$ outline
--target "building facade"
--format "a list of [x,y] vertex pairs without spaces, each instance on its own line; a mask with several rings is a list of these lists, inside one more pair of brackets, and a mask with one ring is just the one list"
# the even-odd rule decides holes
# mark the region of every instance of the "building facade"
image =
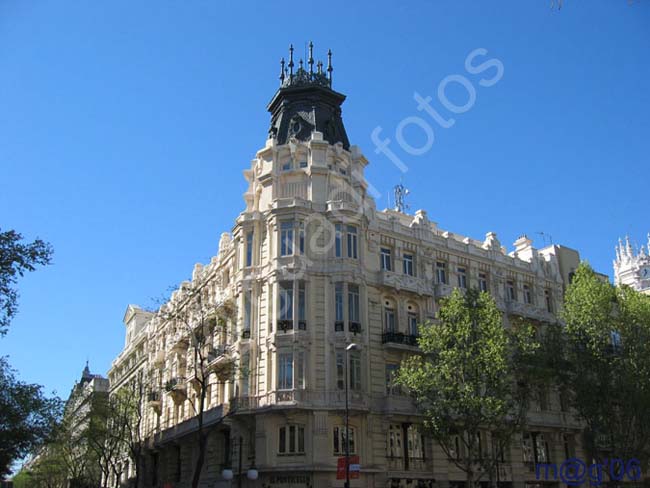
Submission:
[[650,294],[650,235],[649,233],[647,245],[639,247],[638,251],[635,252],[630,242],[629,237],[626,236],[624,244],[619,238],[619,243],[615,250],[616,254],[616,258],[613,263],[615,282],[616,286],[627,285],[638,291],[648,294]]
[[[357,146],[350,145],[340,112],[345,96],[331,89],[331,63],[314,65],[310,47],[310,58],[295,71],[292,57],[281,68],[281,85],[268,107],[272,119],[267,139],[244,173],[247,184],[244,209],[237,217],[231,232],[221,235],[218,252],[207,265],[195,264],[191,282],[183,283],[159,312],[149,313],[130,305],[126,316],[127,344],[109,372],[112,392],[139,377],[147,378],[148,394],[143,400],[146,416],[142,427],[148,450],[141,479],[144,486],[189,487],[197,452],[195,439],[197,394],[191,379],[192,346],[185,333],[163,313],[183,303],[184,292],[200,282],[203,299],[216,304],[230,299],[237,304],[236,316],[208,339],[209,384],[207,388],[205,424],[209,430],[208,453],[201,486],[259,486],[267,488],[319,488],[344,486],[337,476],[337,464],[345,449],[345,379],[349,380],[350,450],[360,464],[360,473],[351,480],[351,487],[461,486],[465,476],[421,430],[421,420],[410,398],[392,382],[401,360],[417,351],[417,325],[434,318],[441,300],[456,288],[478,288],[492,294],[504,315],[504,327],[515,315],[541,325],[555,321],[565,288],[580,259],[577,251],[557,245],[536,249],[525,235],[518,239],[509,254],[492,231],[481,241],[439,228],[422,209],[411,215],[395,210],[377,210],[363,173],[369,162]],[[526,432],[516,439],[498,467],[499,486],[520,488],[536,485],[534,462],[559,462],[580,453],[580,426],[555,391],[540,391]],[[232,467],[235,480],[224,480],[223,468]],[[260,478],[249,481],[246,471],[255,466]],[[357,346],[346,354],[348,344]]]

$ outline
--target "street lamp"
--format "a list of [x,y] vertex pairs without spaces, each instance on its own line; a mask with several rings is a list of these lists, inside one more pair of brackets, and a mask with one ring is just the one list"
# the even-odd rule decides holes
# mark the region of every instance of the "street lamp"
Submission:
[[[241,488],[242,484],[242,460],[243,440],[242,436],[239,436],[238,441],[239,441],[238,478],[238,487]],[[253,462],[246,473],[247,478],[253,481],[258,479],[259,473],[255,466]],[[228,467],[222,470],[222,478],[227,481],[231,481],[234,477],[234,473],[232,468]]]
[[345,450],[345,463],[346,469],[345,488],[350,488],[349,463],[350,450],[349,429],[349,388],[348,384],[349,380],[349,352],[353,350],[357,350],[358,346],[354,343],[350,343],[346,348],[345,359],[345,433],[346,437]]

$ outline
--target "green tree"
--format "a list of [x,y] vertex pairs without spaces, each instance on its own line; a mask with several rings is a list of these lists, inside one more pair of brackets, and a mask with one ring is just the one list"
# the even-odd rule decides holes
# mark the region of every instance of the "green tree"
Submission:
[[10,472],[12,463],[24,457],[50,438],[62,411],[62,401],[57,398],[47,398],[43,393],[41,386],[22,382],[15,377],[15,372],[10,367],[5,357],[0,359],[0,477]]
[[570,395],[572,406],[586,425],[585,445],[590,456],[601,461],[612,456],[625,459],[638,458],[645,466],[650,458],[650,351],[650,298],[628,287],[616,288],[595,274],[588,264],[582,264],[577,270],[565,296],[562,318],[566,324],[561,340],[556,341],[558,346],[565,345],[556,369],[558,381]]
[[470,485],[475,485],[486,477],[493,479],[496,466],[515,433],[519,431],[525,420],[530,394],[529,384],[535,378],[531,365],[535,364],[538,345],[534,339],[534,329],[522,323],[508,330],[504,328],[501,313],[490,295],[473,290],[462,293],[456,289],[441,305],[437,322],[421,326],[418,343],[423,354],[413,356],[402,362],[396,380],[410,391],[424,417],[424,428],[440,446],[448,458],[460,469],[465,472]]
[[[160,312],[161,316],[168,324],[173,325],[177,332],[187,339],[188,347],[187,352],[186,381],[191,387],[184,394],[196,416],[197,429],[194,434],[197,448],[197,452],[192,475],[191,488],[199,488],[206,458],[209,431],[204,424],[207,402],[207,396],[211,382],[212,371],[209,366],[215,355],[226,352],[215,348],[215,340],[221,344],[225,343],[227,323],[235,317],[235,304],[231,301],[215,302],[208,294],[208,282],[204,279],[186,283],[180,287],[183,293],[179,306],[170,307],[162,306]],[[221,372],[221,378],[233,378],[237,371],[243,375],[247,375],[247,368],[231,366]],[[169,391],[175,390],[176,385],[175,380],[164,386]]]
[[53,250],[49,244],[41,240],[37,239],[30,243],[23,243],[23,236],[13,230],[0,232],[0,335],[6,334],[10,322],[17,312],[18,292],[15,287],[17,280],[27,272],[35,271],[37,265],[45,265],[50,264]]

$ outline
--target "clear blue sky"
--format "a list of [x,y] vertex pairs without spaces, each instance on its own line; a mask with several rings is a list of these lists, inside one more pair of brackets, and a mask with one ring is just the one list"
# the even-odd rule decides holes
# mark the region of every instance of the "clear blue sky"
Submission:
[[[549,0],[366,2],[304,2],[130,1],[95,2],[2,0],[0,6],[0,226],[50,241],[55,249],[54,264],[21,280],[20,312],[0,346],[25,380],[40,383],[66,397],[89,357],[92,371],[105,373],[123,345],[122,315],[128,303],[148,305],[170,285],[187,278],[195,262],[207,262],[217,249],[220,232],[228,231],[243,206],[244,170],[265,141],[269,119],[265,107],[278,86],[279,59],[293,41],[299,54],[312,38],[321,57],[329,47],[334,51],[334,87],[348,96],[343,112],[349,137],[369,158],[368,180],[383,193],[377,207],[387,206],[386,193],[403,175],[384,155],[376,154],[369,135],[378,124],[410,171],[402,177],[411,191],[411,209],[423,208],[445,229],[480,239],[492,229],[508,247],[523,232],[542,245],[541,230],[556,242],[575,248],[599,270],[610,274],[616,238],[627,233],[640,244],[650,229],[648,218],[650,126],[650,1],[566,0],[561,11],[551,11]],[[445,131],[434,124],[435,143],[425,155],[411,157],[395,145],[395,127],[406,117],[418,115],[412,93],[433,96],[433,104],[445,117],[450,115],[436,99],[439,81],[452,74],[466,75],[476,88],[476,104]],[[465,72],[465,57],[477,47],[504,63],[504,77],[493,87],[478,86],[479,76]],[[423,144],[423,133],[412,127],[405,134],[413,145]],[[462,105],[467,97],[457,86],[448,95]]]

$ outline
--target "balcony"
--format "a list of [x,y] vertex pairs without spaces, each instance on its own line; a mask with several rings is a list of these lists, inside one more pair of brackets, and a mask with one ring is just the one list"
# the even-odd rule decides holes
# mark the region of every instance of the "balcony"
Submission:
[[344,321],[335,321],[334,326],[334,328],[335,332],[343,332],[344,330]]
[[229,346],[225,344],[223,344],[211,349],[208,353],[208,371],[215,373],[219,379],[228,379],[232,371],[234,360],[230,353]]
[[243,330],[241,337],[243,340],[247,340],[251,338],[251,333],[250,329],[247,329]]
[[259,406],[259,402],[257,397],[253,396],[242,396],[238,397],[232,397],[229,402],[229,409],[232,414],[238,413],[248,412],[253,410]]
[[359,322],[349,322],[348,329],[349,327],[349,331],[355,333],[353,334],[361,333],[362,330],[361,325]]
[[[385,412],[389,414],[397,414],[412,415],[416,413],[416,406],[412,396],[395,393],[391,393],[386,395],[383,400],[382,407]],[[399,391],[396,387],[392,387],[394,391]]]
[[179,353],[186,351],[189,345],[189,338],[184,334],[178,333],[173,337],[171,351]]
[[286,332],[289,330],[293,330],[293,320],[289,320],[283,319],[285,320],[278,320],[277,323],[277,330],[279,331]]
[[153,408],[156,412],[160,413],[161,409],[161,405],[162,405],[160,393],[156,391],[152,391],[147,393],[147,402],[150,407]]
[[554,319],[554,315],[546,310],[547,309],[540,308],[532,304],[524,303],[513,300],[505,301],[505,310],[508,315],[514,315],[546,322],[552,322]]
[[390,457],[390,456],[386,458],[388,471],[417,472],[428,471],[427,460],[420,458],[410,458],[406,461],[403,456],[398,456]]
[[407,334],[400,332],[395,332],[390,331],[382,333],[382,344],[396,344],[415,347],[418,347],[418,343],[417,341],[419,336],[415,335]]
[[454,287],[448,284],[442,283],[436,283],[434,286],[434,294],[435,298],[442,298],[450,295],[453,291]]
[[423,278],[385,270],[380,271],[379,280],[381,285],[387,287],[419,294],[431,295],[433,291],[429,281]]
[[178,377],[173,377],[165,383],[165,390],[170,393],[173,399],[177,404],[185,400],[187,396],[187,383],[186,378],[181,376],[176,376]]
[[160,350],[156,352],[155,352],[152,359],[152,363],[154,367],[163,367],[165,362],[165,352],[164,350]]

